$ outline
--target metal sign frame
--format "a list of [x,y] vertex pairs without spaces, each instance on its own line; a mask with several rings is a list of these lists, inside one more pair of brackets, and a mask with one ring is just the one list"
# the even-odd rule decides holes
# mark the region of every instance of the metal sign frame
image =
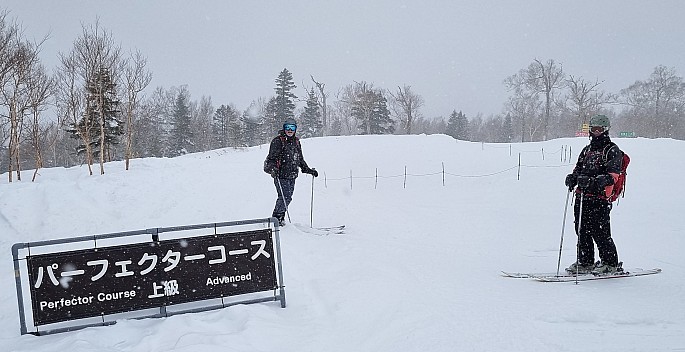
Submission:
[[[281,259],[279,225],[275,218],[260,219],[149,229],[26,243],[17,243],[12,246],[21,334],[44,335],[89,327],[115,324],[117,319],[163,317],[179,314],[217,309],[233,305],[275,301],[280,301],[282,309],[286,306]],[[29,324],[36,328],[29,331]]]

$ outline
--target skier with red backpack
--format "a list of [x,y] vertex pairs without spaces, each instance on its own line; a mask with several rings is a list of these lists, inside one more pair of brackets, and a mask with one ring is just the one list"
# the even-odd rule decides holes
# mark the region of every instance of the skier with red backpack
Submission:
[[273,177],[278,197],[273,211],[272,216],[278,219],[280,226],[285,226],[284,220],[287,208],[291,201],[295,186],[295,182],[299,172],[298,167],[305,173],[310,174],[314,177],[318,177],[318,173],[315,168],[310,168],[305,161],[303,155],[299,139],[296,135],[297,125],[295,120],[291,118],[287,118],[283,124],[283,128],[270,144],[269,152],[264,163],[264,171]]
[[[610,120],[604,115],[593,115],[589,121],[590,133],[590,144],[581,151],[573,172],[566,177],[565,184],[571,193],[576,186],[574,207],[575,231],[578,236],[577,249],[577,261],[565,270],[572,274],[608,274],[619,273],[623,271],[622,264],[618,259],[616,247],[611,235],[610,222],[610,212],[612,208],[612,203],[623,189],[623,184],[625,180],[625,170],[630,160],[609,137]],[[595,242],[598,248],[600,261],[594,263],[594,246]]]

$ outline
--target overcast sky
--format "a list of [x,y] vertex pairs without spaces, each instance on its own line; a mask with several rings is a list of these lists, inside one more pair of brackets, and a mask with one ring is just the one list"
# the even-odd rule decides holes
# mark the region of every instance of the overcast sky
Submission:
[[22,24],[25,36],[32,39],[50,35],[42,50],[43,63],[49,68],[57,67],[57,53],[70,51],[84,24],[95,24],[96,17],[126,51],[137,48],[147,57],[154,79],[148,91],[158,86],[169,87],[187,84],[193,99],[211,95],[214,105],[233,103],[240,110],[246,109],[254,99],[273,95],[276,77],[284,67],[292,72],[297,87],[295,94],[305,97],[304,87],[311,87],[310,74],[324,84],[332,97],[342,87],[357,81],[371,82],[377,87],[396,90],[399,85],[408,85],[425,99],[424,117],[447,116],[453,110],[462,111],[470,117],[500,113],[509,94],[502,82],[538,58],[543,61],[553,59],[562,65],[565,73],[591,80],[604,81],[603,90],[615,93],[638,80],[646,80],[658,64],[674,67],[678,75],[685,76],[685,1],[580,0],[570,1],[533,0],[509,1],[352,0],[334,1],[318,0],[256,1],[211,0],[203,1],[179,0],[104,1],[98,0],[1,0],[0,5]]

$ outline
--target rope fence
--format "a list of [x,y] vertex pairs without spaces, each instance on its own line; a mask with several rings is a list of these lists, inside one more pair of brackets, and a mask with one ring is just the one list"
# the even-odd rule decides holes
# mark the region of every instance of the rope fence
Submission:
[[572,148],[568,145],[564,145],[555,151],[551,152],[545,152],[544,147],[539,150],[525,150],[517,148],[510,144],[507,146],[501,146],[497,144],[488,144],[482,141],[481,145],[481,149],[484,150],[487,148],[494,149],[509,149],[509,155],[513,157],[514,150],[520,154],[531,153],[541,153],[542,160],[545,160],[545,154],[549,155],[560,154],[560,160],[563,162],[569,160],[572,154]]
[[[324,187],[328,187],[328,181],[349,181],[350,189],[353,189],[355,179],[374,179],[374,189],[376,189],[380,179],[403,178],[403,188],[407,188],[407,179],[410,177],[428,177],[440,175],[442,178],[442,185],[445,186],[445,178],[448,176],[463,178],[479,178],[496,176],[513,170],[517,170],[517,180],[521,179],[521,169],[526,168],[552,168],[569,167],[572,163],[571,146],[563,146],[555,151],[545,153],[544,149],[533,151],[518,151],[518,163],[512,166],[498,171],[482,174],[460,174],[449,172],[445,170],[445,163],[441,162],[442,167],[440,171],[421,173],[409,173],[406,165],[402,174],[384,175],[379,175],[378,168],[375,168],[375,173],[371,176],[358,176],[354,175],[352,169],[347,177],[330,178],[324,171]],[[521,164],[521,153],[540,153],[543,161],[545,160],[545,155],[551,155],[560,154],[560,162],[563,164],[555,165],[533,165]],[[493,147],[488,145],[489,148],[502,149],[507,147]],[[509,145],[510,154],[513,148]],[[484,151],[485,145],[482,146]]]

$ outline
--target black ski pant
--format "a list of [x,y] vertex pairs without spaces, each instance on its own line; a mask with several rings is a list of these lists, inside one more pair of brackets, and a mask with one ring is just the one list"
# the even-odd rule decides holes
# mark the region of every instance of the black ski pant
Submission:
[[[610,221],[610,212],[613,204],[609,201],[595,196],[587,195],[582,196],[576,195],[574,208],[575,226],[575,230],[578,237],[578,262],[583,265],[593,264],[595,260],[594,253],[594,244],[596,244],[598,249],[600,259],[603,263],[614,266],[618,265],[618,256],[615,244],[611,236]],[[579,216],[582,205],[582,217]]]
[[273,216],[281,220],[283,219],[287,209],[292,199],[292,196],[294,192],[296,178],[274,178],[274,184],[276,188],[278,196],[272,215]]

